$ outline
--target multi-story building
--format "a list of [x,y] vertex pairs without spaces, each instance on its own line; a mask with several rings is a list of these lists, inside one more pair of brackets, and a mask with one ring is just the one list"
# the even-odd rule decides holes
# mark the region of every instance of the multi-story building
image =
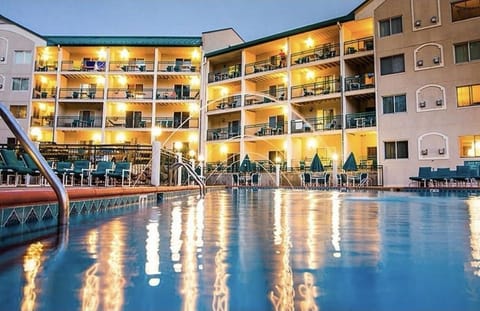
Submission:
[[[232,28],[204,33],[198,37],[47,37],[36,34],[4,18],[0,30],[0,100],[7,103],[34,140],[64,143],[122,143],[149,144],[156,140],[172,150],[176,141],[203,157],[210,167],[220,166],[235,169],[247,154],[260,168],[280,162],[286,171],[306,167],[316,153],[325,165],[340,166],[348,155],[353,152],[358,163],[367,167],[381,166],[372,182],[392,186],[408,185],[409,177],[417,174],[419,166],[448,167],[453,169],[465,161],[480,158],[480,124],[474,120],[480,115],[477,105],[480,101],[480,32],[480,5],[478,0],[449,1],[431,0],[367,0],[347,15],[245,43]],[[5,142],[9,135],[5,129],[0,129]]]

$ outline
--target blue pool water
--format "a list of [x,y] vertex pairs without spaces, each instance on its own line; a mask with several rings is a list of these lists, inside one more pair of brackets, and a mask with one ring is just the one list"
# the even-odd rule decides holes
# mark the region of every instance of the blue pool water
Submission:
[[110,218],[73,221],[65,249],[56,250],[53,238],[40,241],[0,255],[0,310],[315,310],[480,310],[480,198],[438,193],[428,194],[385,192],[333,192],[317,191],[234,189],[208,193],[203,201],[194,196],[165,202],[156,207],[146,207]]

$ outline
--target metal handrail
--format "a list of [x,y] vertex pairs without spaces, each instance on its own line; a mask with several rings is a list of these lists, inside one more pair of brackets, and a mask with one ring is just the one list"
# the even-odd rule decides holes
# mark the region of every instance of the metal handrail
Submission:
[[58,211],[58,228],[61,235],[62,241],[66,240],[68,236],[67,230],[69,219],[69,198],[64,186],[36,147],[19,124],[16,119],[3,103],[0,103],[0,115],[14,135],[19,141],[26,152],[30,155],[42,174],[46,178],[53,189],[57,197],[59,206]]
[[200,189],[200,198],[204,198],[206,193],[206,186],[202,179],[201,178],[194,170],[191,165],[183,162],[177,162],[172,165],[173,169],[177,169],[181,166],[184,167],[198,185],[199,185]]

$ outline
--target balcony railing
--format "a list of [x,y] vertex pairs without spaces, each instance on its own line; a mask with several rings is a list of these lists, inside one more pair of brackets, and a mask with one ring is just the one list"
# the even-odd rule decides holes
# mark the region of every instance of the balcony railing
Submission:
[[156,91],[156,99],[159,100],[196,100],[199,98],[200,90],[198,89],[193,89],[185,88],[185,85],[184,88],[179,89],[171,88],[158,88]]
[[374,88],[375,84],[375,77],[374,73],[363,73],[365,74],[361,74],[350,77],[346,77],[345,80],[345,91],[359,90],[360,89]]
[[58,67],[58,62],[52,62],[36,61],[35,64],[35,71],[40,72],[50,72],[57,71]]
[[37,126],[40,127],[52,127],[54,118],[53,116],[39,116],[37,117],[31,117],[30,125],[33,127]]
[[340,79],[328,79],[328,78],[323,81],[319,82],[304,84],[292,86],[291,91],[291,97],[294,98],[313,96],[326,95],[331,93],[335,93],[340,91]]
[[101,128],[102,126],[102,117],[93,117],[85,119],[86,118],[81,118],[77,115],[75,116],[58,116],[57,119],[57,126],[60,127],[83,128]]
[[184,128],[195,129],[199,127],[199,119],[190,117],[185,119],[168,117],[156,117],[155,120],[155,125],[156,127],[160,127],[164,129],[171,129]]
[[291,58],[291,62],[292,66],[295,65],[306,63],[332,58],[339,55],[340,48],[338,43],[329,43],[331,44],[326,44],[315,47],[315,48],[293,53],[292,52]]
[[307,117],[303,120],[292,120],[291,129],[291,133],[297,133],[317,131],[322,131],[337,130],[342,128],[342,116],[340,115],[330,117]]
[[103,99],[104,89],[100,88],[91,89],[77,88],[62,88],[60,89],[59,98],[62,99],[69,99],[86,100]]
[[208,101],[208,103],[209,111],[214,110],[220,109],[224,109],[240,107],[241,105],[241,95],[232,95],[234,96],[229,96],[218,99]]
[[240,132],[239,128],[237,130],[226,127],[221,127],[223,128],[216,128],[208,129],[207,132],[207,141],[218,140],[223,140],[235,138],[239,138]]
[[246,64],[245,67],[245,71],[246,75],[254,74],[255,73],[271,71],[277,69],[282,68],[286,66],[286,64],[281,62],[281,58],[278,56],[272,56],[270,58]]
[[240,77],[242,75],[241,64],[236,64],[224,68],[221,70],[216,70],[208,74],[208,82],[216,82]]
[[106,62],[102,60],[86,60],[82,61],[66,60],[61,62],[61,71],[83,71],[104,72],[106,69]]
[[146,99],[150,100],[153,99],[153,89],[151,88],[138,89],[118,88],[109,88],[107,91],[107,98],[110,99],[118,99],[139,100]]
[[138,61],[134,62],[128,61],[111,61],[109,64],[109,71],[112,72],[153,72],[154,70],[154,61]]
[[347,55],[354,54],[358,52],[365,51],[372,51],[374,48],[374,44],[373,37],[366,37],[358,39],[344,42],[344,54]]
[[245,136],[266,136],[281,135],[286,133],[286,122],[277,122],[274,126],[268,123],[263,123],[250,125],[246,125],[244,128],[245,132]]
[[158,62],[158,71],[176,73],[181,72],[185,73],[200,72],[200,64],[198,63],[185,62],[167,61],[161,61],[163,62]]
[[35,99],[50,99],[55,98],[56,94],[56,88],[42,88],[40,89],[34,89],[33,91],[32,98]]
[[376,126],[376,115],[375,111],[371,112],[367,112],[357,113],[347,114],[346,117],[346,128],[348,129],[355,128],[359,128],[372,127]]

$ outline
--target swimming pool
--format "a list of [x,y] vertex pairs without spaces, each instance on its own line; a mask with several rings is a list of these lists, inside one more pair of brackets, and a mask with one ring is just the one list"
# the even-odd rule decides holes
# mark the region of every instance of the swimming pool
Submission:
[[0,255],[0,292],[1,310],[280,310],[480,310],[480,198],[457,194],[378,192],[337,192],[296,190],[230,189],[208,193],[203,201],[192,196],[169,200],[155,207],[144,207],[108,218],[72,221],[66,248],[55,251],[53,239],[46,239]]

